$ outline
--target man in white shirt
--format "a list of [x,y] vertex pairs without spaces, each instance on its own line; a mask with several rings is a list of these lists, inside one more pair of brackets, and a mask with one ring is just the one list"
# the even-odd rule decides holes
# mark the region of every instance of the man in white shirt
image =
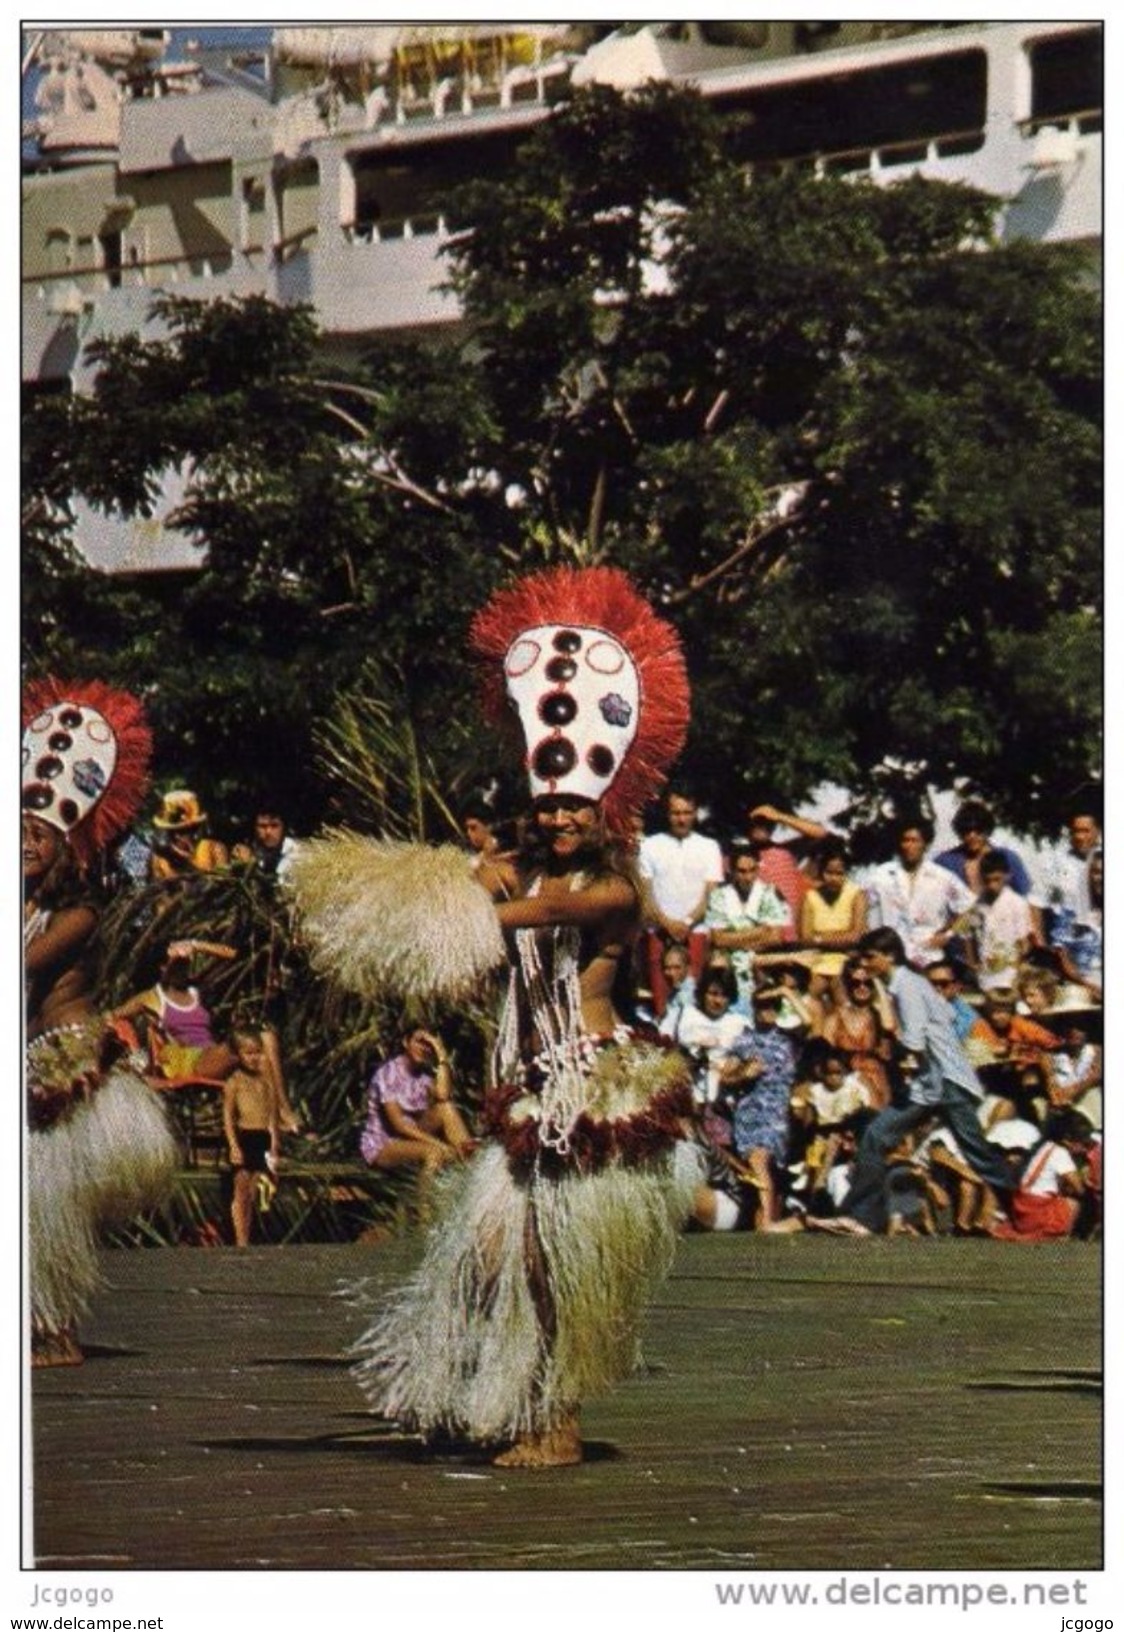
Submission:
[[675,941],[689,946],[692,973],[697,977],[705,960],[707,939],[702,927],[710,889],[723,881],[724,869],[720,845],[695,831],[698,812],[695,798],[681,789],[672,789],[666,799],[667,831],[644,837],[639,848],[638,869],[648,930],[647,963],[653,1002],[657,1015],[662,1014],[667,996],[661,965],[664,946]]
[[902,939],[909,962],[923,967],[940,959],[949,940],[954,937],[956,921],[971,910],[976,900],[972,890],[950,870],[925,857],[933,835],[928,822],[910,820],[902,823],[897,832],[897,858],[877,868],[867,887],[871,927],[893,928]]
[[1054,927],[1065,929],[1070,923],[1085,921],[1090,906],[1089,883],[1089,862],[1102,843],[1101,830],[1098,817],[1088,811],[1077,810],[1071,815],[1067,823],[1068,845],[1044,857],[1035,869],[1034,886],[1030,900],[1046,917],[1045,930],[1052,943]]
[[727,951],[743,998],[748,999],[752,996],[754,959],[757,951],[778,947],[789,938],[793,923],[788,907],[774,887],[761,880],[759,858],[755,851],[747,847],[738,847],[732,857],[731,881],[711,889],[704,923],[712,944]]

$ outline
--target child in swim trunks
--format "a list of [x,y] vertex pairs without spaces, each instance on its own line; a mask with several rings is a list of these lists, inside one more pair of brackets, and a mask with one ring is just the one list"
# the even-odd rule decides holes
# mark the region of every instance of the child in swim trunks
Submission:
[[271,1185],[278,1168],[280,1141],[280,1105],[276,1084],[267,1064],[262,1036],[258,1030],[241,1029],[234,1033],[233,1042],[239,1063],[224,1084],[224,1129],[230,1161],[235,1173],[231,1214],[236,1247],[250,1244],[255,1191],[262,1175]]

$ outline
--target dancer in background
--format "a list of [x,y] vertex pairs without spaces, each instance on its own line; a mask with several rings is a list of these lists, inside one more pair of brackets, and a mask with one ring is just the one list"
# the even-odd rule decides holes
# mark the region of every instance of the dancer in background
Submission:
[[93,1007],[90,948],[98,920],[97,900],[84,881],[95,856],[134,818],[146,790],[150,736],[140,707],[131,696],[97,683],[66,684],[43,680],[25,692],[22,781],[24,908],[24,949],[28,1108],[27,1173],[33,1365],[77,1364],[82,1360],[75,1327],[97,1284],[96,1244],[98,1232],[163,1199],[176,1164],[176,1145],[155,1096],[121,1057],[123,1051]]

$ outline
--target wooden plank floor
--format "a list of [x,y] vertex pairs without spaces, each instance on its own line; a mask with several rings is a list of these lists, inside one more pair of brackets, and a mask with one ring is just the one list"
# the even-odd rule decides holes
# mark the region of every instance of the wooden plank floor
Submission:
[[108,1285],[84,1330],[91,1356],[83,1367],[33,1375],[34,1553],[40,1569],[909,1569],[1097,1569],[1101,1563],[1100,1247],[1080,1242],[1027,1247],[976,1241],[852,1240],[687,1236],[646,1329],[644,1370],[584,1414],[589,1457],[579,1469],[501,1473],[469,1450],[438,1456],[366,1414],[343,1353],[364,1322],[339,1289],[365,1276],[375,1300],[417,1252],[410,1237],[371,1247],[122,1250],[105,1254]]

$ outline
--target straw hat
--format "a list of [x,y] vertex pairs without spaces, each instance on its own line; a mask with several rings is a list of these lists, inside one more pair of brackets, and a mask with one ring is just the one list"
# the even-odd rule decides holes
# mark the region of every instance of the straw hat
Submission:
[[201,808],[196,793],[186,789],[179,789],[165,793],[161,799],[160,809],[153,819],[153,826],[168,831],[188,830],[206,823],[207,815]]
[[1045,1020],[1075,1015],[1090,1015],[1099,1017],[1102,1013],[1102,1005],[1094,1000],[1083,986],[1073,983],[1066,983],[1060,987],[1054,1002],[1051,1006],[1041,1011],[1039,1018]]

